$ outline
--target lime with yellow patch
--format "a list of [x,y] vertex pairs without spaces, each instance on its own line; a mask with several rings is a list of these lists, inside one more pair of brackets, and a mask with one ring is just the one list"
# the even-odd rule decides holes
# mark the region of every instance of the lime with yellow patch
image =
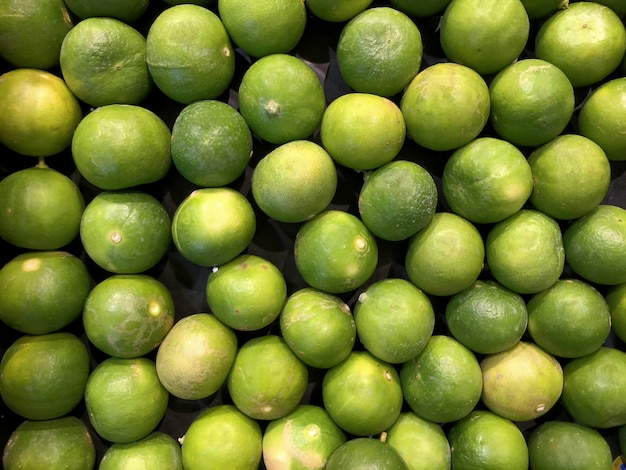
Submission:
[[147,10],[149,5],[149,0],[112,0],[105,2],[101,2],[97,0],[67,0],[65,3],[72,12],[80,18],[103,17],[115,18],[130,24],[140,19]]
[[379,470],[406,470],[409,468],[398,452],[390,445],[378,439],[371,437],[357,437],[347,441],[339,447],[331,454],[326,467],[327,470],[356,470],[364,468]]
[[611,326],[617,337],[626,343],[626,283],[625,283],[610,287],[604,297],[609,307],[611,315]]
[[171,436],[160,431],[156,431],[141,439],[128,443],[114,443],[109,446],[105,452],[99,465],[99,469],[104,470],[117,470],[125,468],[149,468],[155,470],[183,470],[181,450],[179,443]]

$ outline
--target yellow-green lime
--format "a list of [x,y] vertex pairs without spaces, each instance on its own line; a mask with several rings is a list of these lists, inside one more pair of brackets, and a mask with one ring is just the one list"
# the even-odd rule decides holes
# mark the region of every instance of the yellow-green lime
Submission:
[[372,0],[359,0],[350,2],[346,2],[339,0],[306,0],[305,5],[313,15],[325,21],[334,22],[341,22],[348,21],[366,9],[371,5]]
[[273,420],[283,417],[293,410],[301,401],[305,394],[308,382],[308,370],[305,364],[301,362],[288,346],[283,338],[274,334],[269,334],[250,339],[239,348],[232,367],[226,381],[227,389],[236,407],[247,416],[257,420]]
[[337,45],[337,62],[342,77],[353,91],[391,97],[401,92],[417,74],[422,63],[423,47],[421,34],[416,24],[403,12],[387,6],[379,6],[366,9],[351,19],[342,29]]
[[343,166],[358,170],[372,170],[392,161],[399,153],[403,146],[406,134],[406,128],[403,115],[399,107],[391,100],[382,96],[369,93],[347,93],[333,100],[326,109],[322,118],[320,130],[320,137],[323,146],[335,162]]
[[254,169],[251,178],[251,190],[255,201],[264,213],[275,220],[288,223],[299,223],[310,219],[324,210],[331,203],[336,191],[338,178],[336,166],[332,158],[322,146],[309,140],[297,140],[280,145],[261,158]]
[[346,442],[346,437],[342,430],[335,424],[326,410],[320,406],[308,404],[303,404],[298,406],[286,416],[269,422],[263,436],[263,462],[267,470],[279,470],[285,468],[315,470],[323,470],[326,466],[329,457],[335,449]]
[[482,237],[476,226],[464,218],[453,213],[445,212],[436,212],[427,225],[410,238],[405,258],[405,266],[409,279],[419,288],[428,294],[439,296],[446,296],[456,294],[467,288],[475,282],[483,269],[485,254],[485,249]]
[[229,36],[219,16],[207,8],[193,4],[181,4],[165,8],[151,24],[146,37],[146,60],[150,74],[158,88],[170,99],[185,104],[200,100],[216,98],[227,90],[234,76],[235,68],[235,54]]
[[623,283],[610,288],[604,297],[609,307],[611,315],[611,322],[612,328],[615,333],[622,341],[626,342],[626,283]]
[[491,109],[490,114],[490,123],[500,137],[518,146],[535,146],[543,144],[560,135],[569,123],[574,113],[575,99],[574,90],[567,76],[556,66],[544,60],[538,59],[522,59],[502,69],[489,84]]
[[455,339],[477,354],[492,354],[501,352],[514,346],[523,336],[526,331],[528,320],[528,314],[526,304],[522,296],[504,287],[495,281],[479,279],[471,286],[449,299],[445,308],[445,317],[447,328]]
[[423,350],[433,333],[435,322],[435,313],[429,298],[410,281],[400,278],[387,278],[375,282],[369,286],[359,295],[354,307],[354,317],[358,338],[365,348],[376,357],[384,361],[394,364],[404,363],[416,356]]
[[154,361],[146,357],[132,358],[120,358],[110,357],[101,362],[91,373],[87,382],[84,399],[90,424],[100,437],[112,443],[128,443],[144,438],[154,431],[164,417],[168,402],[168,392],[159,382],[155,367]]
[[280,53],[288,53],[297,45],[304,33],[306,22],[307,13],[304,0],[219,0],[218,5],[218,13],[229,35],[237,46],[254,58],[260,58],[268,55]]
[[539,211],[530,209],[523,209],[493,226],[488,232],[485,243],[486,260],[489,271],[496,280],[505,287],[519,294],[533,294],[548,288],[558,280],[563,272],[565,263],[565,253],[562,233],[558,223],[552,218]]
[[253,148],[251,132],[244,119],[232,106],[218,100],[201,100],[185,106],[177,116],[172,129],[171,154],[173,163],[180,174],[194,184],[204,187],[218,187],[230,184],[243,174],[251,157]]
[[91,17],[78,22],[64,38],[60,53],[60,65],[63,78],[72,92],[82,101],[94,107],[117,103],[126,104],[139,104],[145,99],[151,90],[152,84],[146,61],[146,39],[138,30],[120,20],[109,17]]
[[359,216],[369,230],[376,236],[384,240],[395,241],[405,240],[415,234],[429,223],[437,208],[438,198],[437,186],[432,176],[425,168],[414,162],[405,160],[394,160],[365,175],[363,184],[359,192],[358,207]]
[[0,394],[5,405],[12,411],[28,420],[46,420],[59,418],[70,412],[81,402],[90,370],[89,356],[86,345],[74,334],[67,332],[57,332],[41,335],[22,335],[7,347],[0,363]]
[[38,251],[18,254],[0,268],[0,320],[10,327],[20,332],[33,335],[50,333],[68,325],[80,317],[84,304],[91,289],[91,279],[87,267],[80,258],[68,252],[60,251]]
[[480,366],[476,355],[452,337],[444,335],[433,335],[424,348],[417,356],[406,362],[400,367],[400,377],[405,400],[415,414],[421,418],[436,423],[446,423],[459,420],[469,414],[479,402],[482,388],[482,378]]
[[418,2],[411,0],[391,0],[390,2],[393,7],[405,13],[410,16],[419,18],[432,16],[443,12],[451,1],[452,0],[426,0]]
[[145,192],[136,190],[122,190],[118,191],[101,191],[88,203],[83,212],[80,224],[80,238],[86,253],[98,266],[112,273],[125,274],[142,273],[153,267],[165,256],[171,241],[171,222],[165,207],[153,196]]
[[219,390],[225,382],[235,357],[238,341],[235,333],[212,315],[205,313],[195,313],[184,317],[175,323],[163,340],[158,349],[156,357],[156,367],[160,382],[172,395],[185,400],[197,400],[207,398]]
[[531,194],[533,186],[532,172],[525,156],[520,149],[506,140],[486,136],[477,138],[465,145],[455,150],[445,164],[442,176],[442,186],[443,194],[452,211],[472,222],[482,224],[498,222],[514,214],[524,206]]
[[[253,132],[262,139],[273,144],[283,144],[291,141],[305,139],[311,136],[320,124],[326,107],[326,100],[320,80],[308,63],[296,56],[278,53],[265,56],[253,63],[244,73],[238,91],[239,110]],[[294,0],[301,4],[301,0]]]
[[529,200],[536,209],[556,219],[566,220],[577,219],[597,207],[604,199],[608,191],[611,179],[611,168],[609,160],[602,148],[588,138],[578,134],[563,134],[533,151],[527,159],[532,170],[534,183],[533,190]]
[[327,371],[322,379],[322,393],[324,407],[336,424],[345,431],[354,436],[368,436],[381,433],[393,425],[402,410],[403,398],[400,378],[394,366],[378,359],[368,352],[355,350],[342,362]]
[[288,297],[279,317],[280,332],[290,348],[305,364],[318,369],[328,369],[338,364],[348,357],[355,344],[356,338],[356,327],[350,306],[337,296],[309,287],[305,287],[294,292]]
[[142,106],[127,104],[110,104],[93,110],[83,118],[77,127],[72,139],[71,148],[73,159],[80,174],[91,184],[102,190],[116,190],[129,188],[158,181],[166,175],[171,165],[171,151],[170,147],[171,133],[167,125],[156,113]]
[[378,247],[375,239],[360,219],[351,213],[333,209],[324,211],[302,225],[298,231],[294,246],[294,253],[296,268],[304,280],[312,287],[333,294],[349,292],[363,285],[373,274],[378,263]]
[[524,6],[520,0],[453,0],[446,8],[441,20],[440,31],[440,40],[442,48],[449,60],[466,65],[482,75],[493,74],[512,63],[519,57],[527,43],[530,31],[530,22]]
[[570,0],[521,0],[521,1],[525,8],[530,20],[536,20],[543,19],[552,14],[558,10],[567,8]]
[[181,202],[176,209],[172,222],[172,230],[173,242],[182,256],[191,262],[203,266],[218,266],[232,260],[244,251],[252,240],[256,230],[256,219],[254,211],[249,201],[240,192],[228,187],[204,188],[194,191]]
[[[623,3],[618,0],[597,0],[597,3],[604,5],[612,9],[620,18],[624,18],[626,15],[626,7]],[[579,1],[575,0],[573,1]]]
[[566,261],[571,269],[577,274],[591,283],[611,285],[616,285],[626,282],[626,252],[624,248],[626,241],[626,209],[608,204],[600,204],[589,213],[576,220],[566,228],[563,234]]
[[571,2],[568,7],[553,14],[540,27],[535,38],[535,51],[536,57],[552,63],[565,73],[574,87],[581,87],[598,83],[616,70],[622,61],[626,48],[626,30],[619,16],[607,6],[594,2]]
[[408,136],[419,145],[435,151],[443,151],[455,149],[470,142],[478,136],[488,122],[490,110],[489,89],[484,79],[471,68],[452,62],[432,64],[420,71],[404,90],[400,103],[400,107],[405,119]]
[[162,432],[156,431],[141,439],[128,443],[113,443],[105,452],[99,466],[99,470],[120,470],[133,468],[142,469],[165,470],[183,470],[180,444],[171,436]]
[[97,0],[66,0],[65,2],[68,7],[74,14],[80,18],[101,17],[115,18],[123,21],[127,23],[132,23],[140,19],[147,9],[149,5],[149,0],[110,0],[106,2],[102,2]]
[[206,468],[207,462],[211,462],[217,468],[235,468],[243,470],[257,470],[262,458],[262,432],[258,422],[242,413],[233,405],[224,404],[210,407],[203,411],[192,421],[183,437],[180,439],[183,464],[184,470],[200,470]]
[[69,147],[75,130],[83,116],[81,106],[78,100],[72,93],[63,79],[52,73],[42,70],[30,68],[17,68],[0,75],[0,100],[3,104],[3,111],[0,115],[0,143],[20,154],[28,156],[45,157],[57,154]]
[[126,358],[143,356],[154,350],[162,341],[174,323],[175,310],[172,295],[162,282],[150,276],[141,274],[120,274],[108,277],[94,286],[86,299],[82,318],[86,336],[95,347],[111,356]]
[[93,470],[96,460],[96,451],[94,442],[89,430],[81,420],[74,416],[65,416],[60,418],[39,421],[27,420],[20,423],[11,434],[3,450],[2,464],[5,470],[27,469],[32,470],[54,470],[64,468],[70,470]]
[[230,261],[213,269],[208,278],[206,286],[206,296],[209,307],[216,318],[226,325],[236,330],[249,331],[259,330],[271,324],[279,315],[287,299],[287,287],[285,277],[276,265],[264,258],[253,254],[243,254]]
[[339,447],[333,452],[328,460],[326,470],[357,470],[361,469],[382,470],[408,470],[408,466],[397,451],[387,443],[372,437],[357,437],[347,441]]
[[55,250],[65,246],[78,237],[81,217],[85,206],[84,198],[77,184],[66,175],[41,163],[39,165],[14,172],[0,181],[0,237],[18,247],[37,250]]

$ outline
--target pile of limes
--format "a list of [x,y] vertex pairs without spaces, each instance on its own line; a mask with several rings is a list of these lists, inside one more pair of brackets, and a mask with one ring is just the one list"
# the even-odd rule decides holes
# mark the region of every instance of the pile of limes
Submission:
[[0,5],[0,434],[4,469],[333,469],[620,469],[626,450],[626,14],[623,0],[387,0],[114,0],[4,0]]

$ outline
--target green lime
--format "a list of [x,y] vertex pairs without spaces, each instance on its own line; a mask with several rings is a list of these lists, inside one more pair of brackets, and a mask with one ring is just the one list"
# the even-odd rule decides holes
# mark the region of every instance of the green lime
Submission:
[[76,336],[67,332],[61,332],[38,335],[23,335],[8,346],[3,355],[0,365],[0,394],[5,405],[12,411],[28,420],[46,420],[60,418],[74,409],[82,399],[90,368],[88,351],[84,343]]
[[369,437],[359,437],[348,440],[334,451],[328,460],[326,468],[328,470],[408,470],[408,467],[398,452],[390,445],[377,439]]
[[604,298],[609,307],[611,315],[611,322],[612,328],[615,333],[622,341],[626,342],[626,283],[625,283],[610,287]]
[[121,470],[133,468],[138,468],[156,470],[183,470],[181,452],[179,443],[171,436],[162,432],[156,431],[141,439],[128,443],[113,443],[105,452],[100,463],[99,470]]
[[275,220],[288,223],[299,223],[310,219],[325,209],[331,202],[336,192],[338,177],[334,161],[324,148],[314,142],[306,140],[297,140],[280,145],[261,158],[254,169],[251,178],[251,189],[254,199],[263,212]]
[[360,0],[349,2],[345,2],[341,0],[306,0],[305,5],[313,15],[325,21],[336,22],[341,22],[348,21],[369,7],[373,0]]
[[279,317],[280,331],[287,344],[297,356],[306,364],[314,368],[327,369],[338,364],[348,357],[354,346],[356,339],[356,327],[350,306],[338,297],[309,287],[305,287],[294,292],[288,297]]
[[515,345],[522,337],[526,331],[528,320],[528,314],[526,304],[522,296],[504,287],[495,281],[479,279],[471,286],[449,299],[446,305],[445,312],[446,325],[454,338],[474,352],[480,354],[491,354],[501,352]]
[[217,266],[230,261],[243,252],[251,241],[256,230],[256,219],[254,211],[250,203],[242,194],[235,190],[227,187],[207,188],[195,190],[180,203],[175,212],[172,222],[172,235],[174,244],[182,256],[193,263],[203,266]]
[[[618,0],[596,0],[596,3],[607,6],[613,10],[619,17],[624,18],[626,15],[626,5],[622,2]],[[575,0],[573,1],[579,1]]]
[[149,5],[149,0],[109,0],[105,3],[98,0],[66,0],[65,2],[68,7],[74,14],[80,18],[103,17],[115,18],[123,21],[127,23],[132,23],[140,19],[147,9]]
[[479,363],[474,353],[450,336],[440,335],[433,335],[424,348],[416,357],[402,364],[400,371],[400,377],[405,400],[415,414],[421,418],[436,423],[446,423],[456,421],[469,414],[479,402],[482,388],[482,377]]
[[530,20],[536,20],[543,19],[556,12],[557,10],[567,8],[570,0],[521,0],[526,10]]
[[164,284],[151,276],[141,274],[111,275],[94,286],[86,299],[82,318],[86,336],[95,347],[109,355],[122,358],[131,358],[145,355],[154,350],[162,341],[174,323],[174,302],[171,294]]
[[393,7],[405,13],[410,16],[419,18],[424,17],[428,17],[442,13],[451,1],[452,0],[425,0],[418,2],[411,0],[391,0],[390,2]]

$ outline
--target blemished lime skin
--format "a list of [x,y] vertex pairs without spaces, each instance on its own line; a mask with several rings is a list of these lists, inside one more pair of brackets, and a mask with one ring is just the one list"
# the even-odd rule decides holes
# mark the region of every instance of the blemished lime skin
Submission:
[[98,470],[118,470],[126,468],[141,468],[157,470],[183,470],[181,450],[178,442],[171,436],[162,432],[156,431],[141,439],[128,443],[113,443],[106,451],[103,456]]
[[407,470],[409,468],[400,455],[392,446],[378,439],[371,437],[358,437],[349,440],[336,449],[331,455],[326,466],[326,470],[357,470],[362,469],[383,470]]

